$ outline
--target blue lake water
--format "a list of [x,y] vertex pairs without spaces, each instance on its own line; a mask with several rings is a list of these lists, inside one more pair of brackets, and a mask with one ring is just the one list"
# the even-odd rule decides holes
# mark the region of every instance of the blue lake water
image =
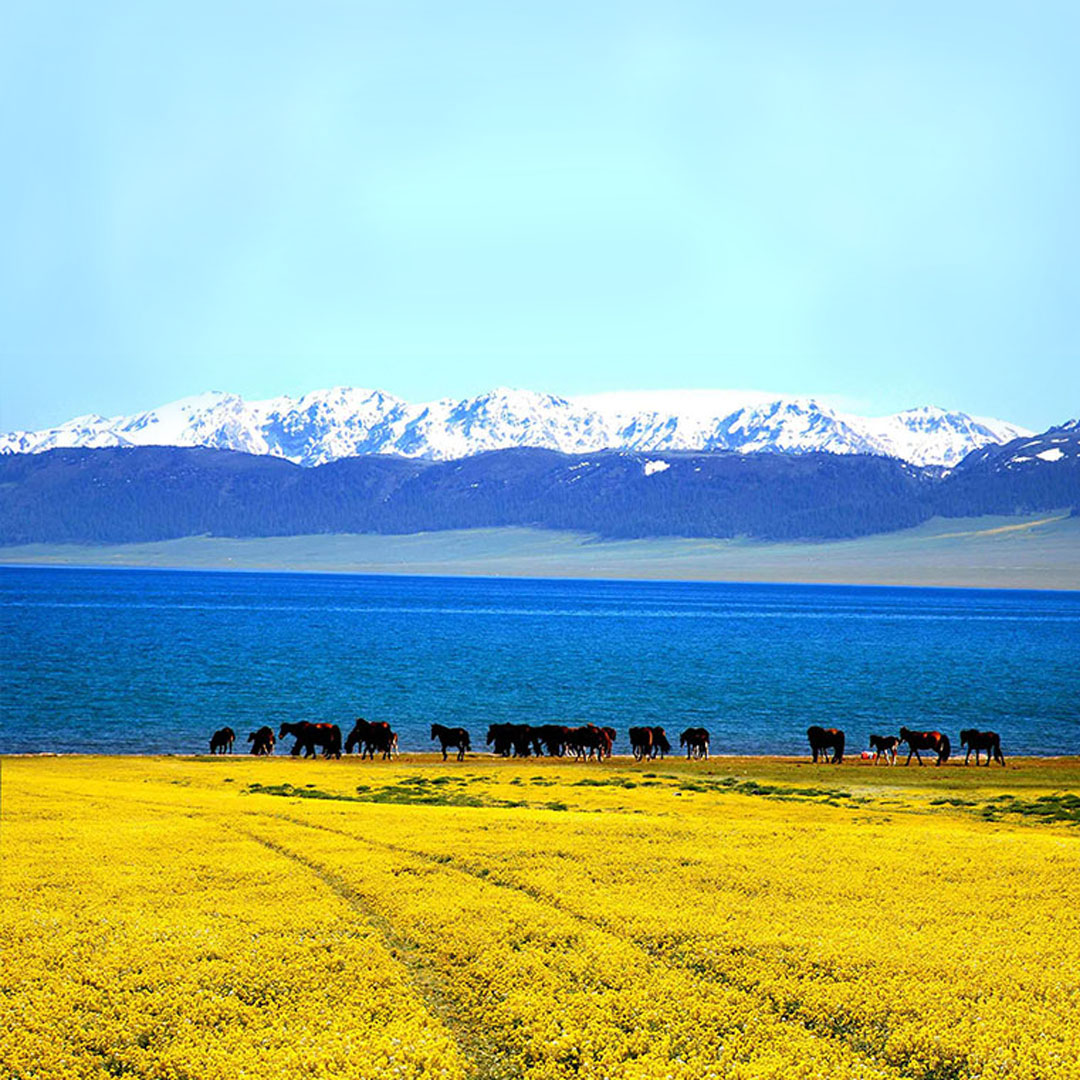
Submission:
[[621,733],[615,752],[627,752],[626,728],[634,725],[707,726],[719,753],[802,753],[808,724],[844,727],[850,751],[862,748],[869,734],[894,732],[901,726],[944,729],[958,744],[958,731],[967,726],[998,730],[1007,753],[1080,753],[1080,593],[687,583],[474,579],[77,569],[1,568],[0,752],[194,753],[205,750],[211,730],[229,724],[242,739],[257,726],[301,719],[335,721],[347,730],[356,715],[392,723],[404,750],[430,749],[429,724],[466,725],[480,749],[489,722],[609,723]]

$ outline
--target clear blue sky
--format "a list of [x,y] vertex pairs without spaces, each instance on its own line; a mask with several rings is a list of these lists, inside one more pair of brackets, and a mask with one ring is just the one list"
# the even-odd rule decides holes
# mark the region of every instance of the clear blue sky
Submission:
[[1043,427],[1080,412],[1080,3],[929,2],[595,3],[357,2],[37,3],[6,4],[0,17],[0,215],[0,351],[3,367],[2,428],[39,427],[85,412],[126,413],[215,387],[258,397],[341,384],[377,386],[414,400],[511,385],[570,394],[622,388],[733,387],[831,395],[872,414],[930,402]]

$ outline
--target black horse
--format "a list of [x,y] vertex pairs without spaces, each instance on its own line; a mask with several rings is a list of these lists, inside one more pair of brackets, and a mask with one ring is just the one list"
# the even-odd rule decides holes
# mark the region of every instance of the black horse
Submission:
[[686,748],[688,759],[695,758],[708,759],[710,738],[707,730],[702,727],[692,727],[684,730],[680,736],[680,745]]
[[873,760],[875,765],[880,757],[884,757],[888,765],[895,764],[898,749],[901,740],[896,736],[886,736],[871,735],[868,742],[874,751]]
[[909,754],[905,764],[909,765],[913,753],[918,760],[919,766],[923,765],[919,749],[932,750],[938,754],[937,765],[939,766],[950,757],[951,745],[948,736],[938,731],[923,731],[919,732],[911,731],[905,727],[900,727],[900,741],[909,744]]
[[341,758],[342,740],[340,728],[336,724],[301,722],[294,723],[285,722],[280,725],[278,737],[294,736],[296,741],[291,751],[291,756],[298,756],[303,749],[305,758],[316,757],[316,747],[322,748],[326,757]]
[[1004,768],[1006,764],[1001,748],[999,735],[995,732],[982,732],[975,729],[965,729],[960,732],[961,745],[967,747],[967,752],[965,758],[965,766],[969,763],[970,755],[973,749],[976,755],[976,765],[979,766],[979,756],[981,751],[985,751],[987,755],[986,767],[990,765],[992,760],[998,761]]
[[225,727],[214,732],[210,740],[209,749],[211,754],[219,754],[232,753],[235,737],[235,733],[231,727]]
[[434,722],[431,726],[431,739],[439,739],[441,746],[443,761],[447,760],[448,755],[447,750],[449,746],[458,749],[457,761],[463,761],[467,751],[471,750],[470,736],[467,730],[461,727],[450,728]]
[[[834,728],[827,729],[814,725],[807,729],[807,736],[815,763],[822,762],[838,764],[842,763],[845,744],[845,735],[842,730]],[[830,748],[834,752],[830,758],[827,753]]]
[[268,756],[274,754],[275,736],[271,727],[264,726],[256,731],[249,733],[247,742],[252,743],[251,754],[259,756]]

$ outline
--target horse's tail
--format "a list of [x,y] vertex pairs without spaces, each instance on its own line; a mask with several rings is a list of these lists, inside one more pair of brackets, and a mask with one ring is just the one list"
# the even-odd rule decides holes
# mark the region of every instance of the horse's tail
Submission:
[[951,753],[951,744],[947,734],[942,734],[941,737],[940,750],[939,752],[941,761],[947,761]]

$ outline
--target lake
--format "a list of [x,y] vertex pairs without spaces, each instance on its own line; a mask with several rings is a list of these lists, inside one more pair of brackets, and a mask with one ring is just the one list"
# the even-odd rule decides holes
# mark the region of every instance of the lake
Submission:
[[809,724],[844,727],[850,752],[863,748],[870,733],[893,733],[901,726],[944,729],[957,747],[964,726],[998,730],[1006,754],[1080,753],[1080,593],[616,581],[488,579],[15,567],[1,569],[0,752],[189,753],[205,751],[211,731],[227,724],[238,732],[240,749],[250,729],[287,720],[334,721],[347,731],[356,715],[392,723],[403,750],[430,750],[430,723],[467,726],[481,749],[488,724],[502,721],[612,724],[620,733],[615,752],[628,753],[627,726],[660,724],[673,739],[684,726],[706,726],[719,753],[803,753]]

